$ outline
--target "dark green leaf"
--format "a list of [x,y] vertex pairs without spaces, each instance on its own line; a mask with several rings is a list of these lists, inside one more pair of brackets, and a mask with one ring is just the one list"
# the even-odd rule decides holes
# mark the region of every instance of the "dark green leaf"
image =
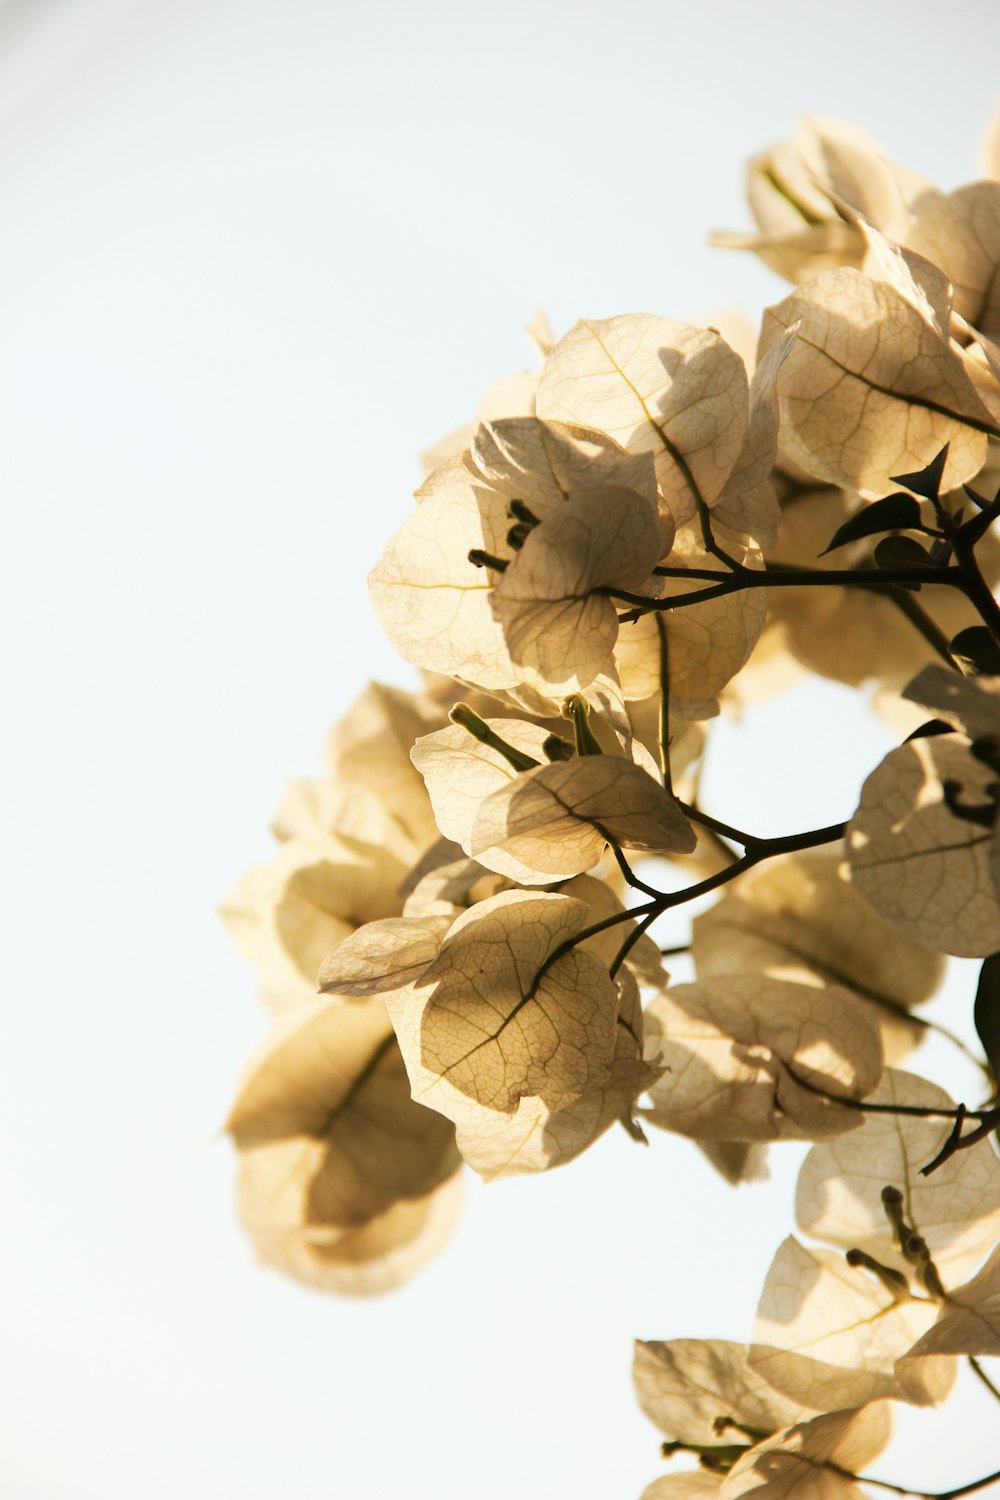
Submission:
[[919,527],[921,523],[919,502],[911,495],[895,493],[864,507],[840,526],[821,556],[849,542],[883,532]]
[[974,1008],[974,1019],[976,1030],[983,1047],[994,1081],[1000,1078],[1000,952],[986,958],[982,964]]
[[[909,570],[915,568],[924,568],[931,572],[935,570],[935,565],[926,549],[914,539],[906,536],[893,536],[882,539],[877,545],[874,554],[874,561],[878,567],[888,570]],[[903,587],[917,587],[920,585],[904,584]]]
[[893,482],[900,484],[929,500],[936,501],[939,495],[941,481],[950,446],[946,444],[926,468],[917,472],[903,475],[891,476]]
[[967,484],[962,487],[964,492],[979,510],[983,510],[997,505],[1000,501],[1000,490],[999,488],[992,502],[989,502],[974,489]]
[[[987,532],[1000,515],[1000,490],[992,502],[988,503],[966,485],[964,490],[980,509],[961,525],[962,538],[966,545],[975,545]],[[963,512],[959,509],[953,518],[956,525],[960,523]]]
[[959,632],[950,643],[949,649],[953,657],[974,674],[1000,675],[1000,649],[987,628],[983,626],[970,626]]
[[955,732],[954,727],[945,721],[938,719],[933,719],[921,725],[907,736],[906,742],[919,738],[936,736]]

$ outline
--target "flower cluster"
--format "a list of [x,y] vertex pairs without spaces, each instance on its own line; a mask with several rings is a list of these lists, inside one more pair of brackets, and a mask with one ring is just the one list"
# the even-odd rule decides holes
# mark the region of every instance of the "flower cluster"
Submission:
[[[799,1228],[822,1248],[786,1239],[766,1280],[750,1345],[683,1340],[639,1345],[635,1380],[642,1407],[668,1438],[663,1451],[697,1454],[701,1469],[656,1479],[645,1496],[790,1494],[857,1496],[857,1474],[887,1442],[891,1402],[935,1403],[948,1394],[956,1355],[1000,1356],[1000,1165],[991,1148],[1000,1042],[1000,610],[990,589],[1000,558],[992,526],[1000,510],[1000,180],[941,194],[847,127],[816,120],[750,169],[757,234],[724,238],[753,249],[798,287],[765,314],[755,354],[738,352],[718,331],[641,314],[578,322],[557,342],[540,322],[541,371],[494,387],[470,428],[439,445],[412,509],[370,576],[374,610],[399,653],[425,673],[420,694],[372,685],[332,734],[321,779],[292,784],[274,820],[279,852],[240,882],[224,907],[234,939],[257,968],[274,1027],[246,1074],[228,1124],[240,1156],[239,1212],[262,1258],[323,1289],[373,1293],[399,1284],[433,1255],[453,1224],[462,1161],[487,1178],[551,1169],[575,1158],[616,1122],[641,1141],[645,1126],[690,1136],[731,1182],[754,1177],[770,1142],[812,1140],[796,1199]],[[724,824],[698,804],[698,768],[712,719],[806,668],[878,691],[919,729],[873,770],[847,823],[769,839]],[[937,990],[947,953],[985,959],[976,1010],[987,1098],[971,1109],[900,1067],[929,1028],[918,1009]],[[665,912],[718,892],[690,929],[695,982],[671,984],[654,933]]]

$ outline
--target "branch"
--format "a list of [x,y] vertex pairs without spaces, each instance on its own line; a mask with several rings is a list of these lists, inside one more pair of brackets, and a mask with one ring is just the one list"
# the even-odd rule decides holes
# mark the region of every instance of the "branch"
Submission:
[[692,885],[675,892],[657,893],[647,903],[626,909],[586,928],[559,944],[544,961],[536,972],[527,998],[533,998],[543,977],[556,962],[580,943],[616,924],[636,917],[640,919],[635,932],[629,934],[610,971],[613,976],[634,944],[662,913],[718,889],[766,858],[837,841],[843,837],[846,825],[841,823],[797,834],[753,840],[746,853],[731,865]]
[[1000,642],[1000,607],[982,573],[972,545],[960,527],[951,538],[958,571],[964,580],[966,595],[977,610],[983,622],[995,641]]
[[[928,1175],[958,1151],[976,1144],[987,1137],[1000,1122],[1000,1106],[971,1111],[962,1103],[950,1109],[911,1105],[875,1103],[833,1093],[805,1079],[794,1070],[785,1059],[777,1059],[783,1068],[798,1086],[813,1094],[863,1114],[878,1113],[904,1117],[949,1119],[955,1122],[955,1126],[941,1150],[931,1163],[920,1169],[921,1175]],[[961,1135],[961,1127],[967,1119],[977,1121],[976,1127],[966,1135]]]
[[899,588],[887,587],[883,592],[908,620],[944,662],[955,669],[960,670],[956,661],[951,652],[949,639],[939,628],[910,592]]
[[640,879],[634,872],[625,857],[619,845],[613,840],[609,840],[609,845],[619,869],[628,885],[656,899],[661,894],[658,890]]
[[721,547],[714,535],[709,508],[702,495],[698,484],[683,452],[672,440],[662,425],[653,421],[654,426],[667,452],[681,473],[694,499],[705,550],[732,568],[739,568],[740,564]]
[[656,621],[659,643],[659,662],[660,700],[658,718],[658,742],[662,781],[666,791],[672,795],[672,780],[670,758],[669,699],[669,647],[666,623],[662,614],[657,614]]
[[[956,1128],[951,1134],[939,1153],[932,1161],[920,1169],[921,1175],[927,1176],[960,1150],[969,1148],[988,1138],[1000,1122],[1000,1106],[981,1111],[967,1111],[961,1104],[958,1108],[964,1112],[960,1121],[956,1110]],[[961,1133],[961,1124],[967,1117],[980,1121],[977,1127],[964,1136]]]
[[767,837],[751,834],[712,816],[697,808],[678,799],[678,806],[689,819],[717,835],[742,845],[746,851],[754,856],[754,862],[782,853],[792,852],[841,839],[846,831],[846,823],[837,824],[798,835]]
[[613,979],[631,950],[638,942],[659,915],[659,911],[653,911],[646,915],[625,938],[609,969],[609,976]]
[[899,1495],[913,1497],[913,1500],[958,1500],[962,1497],[973,1493],[1000,1479],[1000,1470],[965,1485],[942,1492],[934,1492],[920,1491],[869,1477],[850,1474],[829,1463],[828,1467],[835,1469],[862,1484],[873,1485]]
[[968,1355],[967,1360],[969,1365],[978,1378],[990,1393],[1000,1402],[1000,1391],[986,1374],[978,1360],[974,1356]]
[[[729,572],[707,569],[657,568],[658,575],[683,581],[694,578],[710,582],[711,586],[691,593],[655,599],[609,586],[594,589],[595,593],[635,607],[618,617],[624,624],[638,618],[643,614],[687,607],[745,589],[796,587],[855,587],[886,592],[933,583],[956,587],[980,607],[972,592],[976,586],[967,567],[956,565],[883,569],[872,567],[820,570],[770,564],[763,570],[751,569],[737,563]],[[1000,630],[1000,610],[980,576],[982,586],[996,610],[997,625]]]

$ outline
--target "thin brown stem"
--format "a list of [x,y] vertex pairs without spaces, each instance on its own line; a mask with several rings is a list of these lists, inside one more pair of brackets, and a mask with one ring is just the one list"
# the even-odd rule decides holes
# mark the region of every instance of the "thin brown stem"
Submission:
[[971,1355],[967,1357],[967,1361],[970,1367],[981,1382],[996,1400],[1000,1401],[1000,1390],[987,1375],[979,1362],[975,1357]]
[[873,1486],[900,1496],[909,1497],[913,1500],[960,1500],[960,1497],[973,1493],[1000,1479],[1000,1470],[964,1485],[941,1492],[920,1491],[888,1481],[855,1473],[831,1460],[819,1460],[803,1460],[818,1469],[827,1469],[861,1485]]
[[753,837],[694,806],[678,799],[678,806],[689,820],[719,836],[733,841],[744,847],[754,842]]
[[654,887],[648,884],[638,877],[630,866],[618,844],[613,841],[608,842],[619,869],[628,885],[654,898],[658,898],[661,893]]
[[836,1094],[806,1079],[793,1069],[787,1060],[782,1059],[780,1064],[797,1085],[809,1092],[861,1114],[884,1114],[903,1117],[953,1120],[959,1129],[966,1120],[976,1120],[976,1127],[967,1134],[961,1135],[953,1129],[941,1150],[931,1163],[921,1169],[921,1175],[927,1175],[958,1151],[972,1146],[987,1137],[1000,1121],[1000,1106],[970,1111],[963,1103],[951,1108],[895,1104],[883,1104]]
[[874,1486],[901,1496],[912,1497],[912,1500],[958,1500],[962,1497],[973,1493],[1000,1479],[1000,1469],[971,1483],[941,1492],[920,1491],[867,1476],[854,1475],[829,1462],[826,1466],[839,1472],[861,1484]]
[[647,914],[626,937],[612,963],[609,967],[609,976],[613,979],[630,952],[646,932],[659,915],[659,911],[654,911]]
[[756,840],[743,856],[727,867],[679,891],[657,894],[649,902],[624,910],[586,928],[559,944],[540,966],[535,975],[528,998],[535,996],[542,978],[557,961],[580,943],[624,920],[639,918],[638,930],[627,939],[611,970],[614,974],[634,944],[661,913],[718,889],[765,859],[779,854],[817,846],[842,839],[846,825],[842,823],[796,834]]
[[658,744],[662,781],[667,792],[672,794],[672,780],[670,758],[669,691],[669,646],[666,622],[662,614],[657,614],[656,621],[659,643],[659,663],[660,697],[658,717]]
[[957,662],[951,653],[949,640],[914,597],[912,593],[902,589],[889,587],[884,590],[885,595],[909,621],[943,661],[957,671],[960,670]]
[[960,1150],[968,1149],[988,1138],[1000,1122],[1000,1106],[982,1111],[966,1111],[964,1118],[978,1119],[980,1123],[972,1130],[964,1135],[958,1134],[954,1131],[933,1161],[920,1169],[921,1175],[927,1176]]
[[[634,608],[619,616],[624,623],[645,614],[687,607],[745,589],[801,587],[854,587],[882,591],[936,584],[958,588],[980,607],[980,601],[972,597],[976,586],[970,570],[956,565],[884,569],[872,568],[815,570],[809,568],[772,566],[762,570],[749,569],[739,563],[729,572],[705,569],[659,569],[660,575],[683,581],[694,578],[709,581],[711,586],[686,594],[654,599],[610,586],[593,591]],[[1000,630],[1000,609],[983,581],[982,586],[997,612],[997,623]]]
[[643,915],[656,908],[662,898],[658,897],[638,907],[626,908],[586,927],[557,945],[539,967],[535,974],[527,998],[532,998],[537,994],[538,987],[548,970],[560,959],[580,944],[616,925]]
[[965,581],[965,590],[970,601],[978,611],[983,622],[996,642],[1000,643],[1000,607],[981,571],[973,546],[963,536],[960,528],[952,540],[958,570]]

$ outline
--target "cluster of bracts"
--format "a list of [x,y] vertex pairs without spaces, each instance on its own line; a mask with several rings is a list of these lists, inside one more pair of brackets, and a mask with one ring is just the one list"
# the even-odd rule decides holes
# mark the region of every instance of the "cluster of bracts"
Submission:
[[[575,1158],[616,1122],[641,1141],[644,1125],[689,1136],[731,1181],[754,1176],[770,1141],[813,1140],[798,1183],[797,1224],[821,1249],[787,1238],[771,1266],[749,1346],[688,1340],[638,1345],[636,1390],[673,1451],[697,1453],[701,1468],[656,1479],[645,1497],[790,1495],[808,1469],[837,1500],[859,1495],[854,1477],[888,1441],[891,1402],[938,1403],[952,1386],[956,1356],[1000,1356],[1000,1166],[991,1144],[1000,1043],[1000,985],[990,957],[1000,949],[1000,615],[990,589],[1000,558],[992,530],[1000,450],[1000,182],[994,177],[943,195],[848,128],[817,120],[750,168],[756,236],[733,237],[798,286],[765,314],[759,340],[639,314],[577,323],[558,342],[537,322],[542,371],[498,382],[469,427],[438,446],[413,508],[370,577],[375,611],[396,648],[425,674],[420,693],[372,685],[330,735],[322,777],[291,784],[274,820],[279,852],[240,881],[224,907],[233,938],[257,968],[274,1027],[246,1074],[228,1124],[240,1156],[239,1213],[262,1259],[321,1289],[366,1294],[397,1286],[438,1251],[456,1218],[463,1161],[487,1178],[547,1170]],[[771,840],[725,825],[697,804],[698,764],[715,715],[785,686],[805,670],[875,689],[908,737],[874,769],[847,824]],[[946,953],[985,959],[977,1011],[984,1098],[969,1110],[900,1065],[929,1028],[916,1009],[939,987]],[[695,982],[669,983],[655,923],[687,899],[720,892],[690,929]]]

